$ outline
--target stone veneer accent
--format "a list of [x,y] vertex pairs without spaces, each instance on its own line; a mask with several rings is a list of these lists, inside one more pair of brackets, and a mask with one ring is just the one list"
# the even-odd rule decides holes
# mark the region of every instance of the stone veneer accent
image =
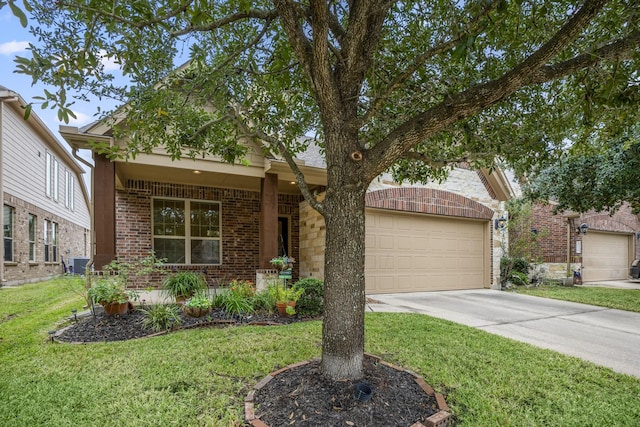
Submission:
[[[130,260],[146,256],[152,248],[151,211],[151,202],[153,197],[161,197],[215,201],[221,202],[222,246],[222,261],[220,265],[171,265],[174,269],[204,271],[210,284],[223,285],[233,279],[256,281],[256,271],[259,267],[259,251],[260,193],[256,191],[132,180],[128,180],[126,189],[116,190],[116,252],[119,259]],[[299,208],[300,196],[281,194],[278,197],[278,214],[291,217],[291,256],[299,259]],[[298,262],[294,266],[294,278],[299,276]],[[155,277],[150,285],[157,286],[160,279]],[[148,284],[135,283],[141,287]]]
[[[69,258],[76,257],[89,257],[90,233],[88,229],[16,197],[4,193],[4,204],[15,208],[14,225],[14,262],[4,262],[4,285],[17,285],[45,280],[64,273],[61,260],[68,262]],[[44,220],[49,220],[58,224],[58,262],[44,262]],[[36,262],[29,262],[29,243],[28,239],[29,213],[37,216],[36,233]]]

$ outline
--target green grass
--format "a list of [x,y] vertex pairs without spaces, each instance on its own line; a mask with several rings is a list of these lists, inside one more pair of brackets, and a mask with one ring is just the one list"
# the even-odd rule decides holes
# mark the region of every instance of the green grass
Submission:
[[518,287],[518,293],[581,303],[629,311],[640,312],[640,290],[634,289],[620,289],[600,287],[573,287],[553,285],[527,288],[523,287]]
[[[320,356],[321,325],[318,321],[277,327],[238,327],[189,330],[158,337],[127,342],[80,345],[47,343],[47,331],[74,308],[80,308],[82,301],[57,281],[0,290],[0,426],[67,426],[90,425],[118,426],[236,426],[242,423],[243,398],[252,386],[270,371],[288,364]],[[640,419],[640,380],[572,358],[445,321],[415,314],[375,313],[366,317],[366,350],[423,375],[428,382],[446,395],[459,426],[587,426],[606,425],[637,426]]]

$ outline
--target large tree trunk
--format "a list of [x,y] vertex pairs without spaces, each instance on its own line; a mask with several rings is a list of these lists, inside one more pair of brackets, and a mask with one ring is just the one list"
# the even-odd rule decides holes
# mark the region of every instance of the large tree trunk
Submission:
[[321,368],[324,375],[333,380],[347,379],[352,380],[361,378],[364,352],[364,318],[365,296],[364,267],[365,253],[365,216],[364,218],[366,184],[354,177],[353,171],[347,175],[345,167],[338,167],[335,185],[330,185],[324,204],[326,229],[323,346]]

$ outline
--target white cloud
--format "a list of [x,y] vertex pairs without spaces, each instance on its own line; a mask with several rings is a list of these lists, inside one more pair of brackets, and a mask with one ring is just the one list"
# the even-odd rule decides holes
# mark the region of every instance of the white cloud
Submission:
[[104,67],[104,70],[107,71],[119,70],[122,66],[114,61],[116,60],[112,55],[111,57],[107,56],[107,52],[105,50],[101,50],[100,49],[99,54],[101,57],[101,62]]
[[[73,112],[76,116],[75,120],[73,117],[69,116],[69,121],[68,125],[74,125],[75,126],[80,125],[82,126],[87,124],[91,122],[91,116],[88,115],[78,111],[73,111]],[[61,124],[66,125],[64,122],[60,122]]]
[[1,43],[0,46],[0,54],[7,55],[11,55],[20,52],[25,51],[29,45],[29,42],[25,41],[18,41],[14,40],[9,42]]

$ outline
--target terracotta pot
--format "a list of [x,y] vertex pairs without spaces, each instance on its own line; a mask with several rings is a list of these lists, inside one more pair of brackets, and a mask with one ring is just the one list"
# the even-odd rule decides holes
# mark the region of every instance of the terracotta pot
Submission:
[[108,303],[102,304],[104,310],[107,315],[123,315],[128,313],[130,302],[126,302],[122,303]]
[[289,301],[287,302],[277,302],[276,305],[280,317],[289,317],[289,315],[286,311],[286,307],[290,305],[294,309],[296,304],[294,301]]

